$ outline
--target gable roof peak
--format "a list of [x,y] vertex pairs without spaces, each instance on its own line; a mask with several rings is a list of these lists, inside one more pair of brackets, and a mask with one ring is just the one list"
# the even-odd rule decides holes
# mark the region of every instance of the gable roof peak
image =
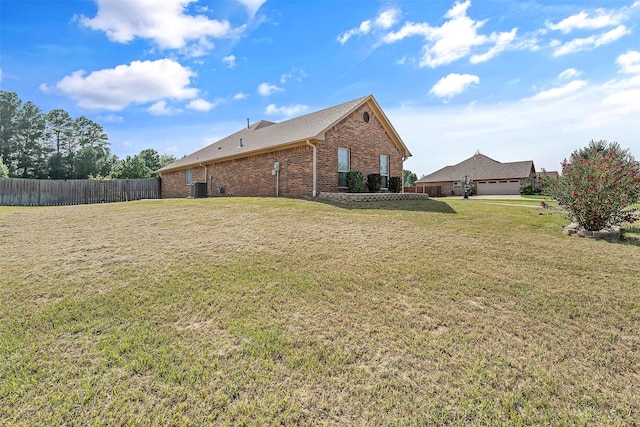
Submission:
[[489,157],[483,154],[482,154],[478,151],[476,151],[476,152],[473,156],[466,160],[486,160],[497,163],[502,163]]
[[268,126],[276,124],[277,123],[265,120],[259,120],[259,121],[250,126],[249,129],[255,130]]

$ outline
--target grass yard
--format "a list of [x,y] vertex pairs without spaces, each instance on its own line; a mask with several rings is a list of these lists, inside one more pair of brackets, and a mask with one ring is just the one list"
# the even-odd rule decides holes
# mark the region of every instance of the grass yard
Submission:
[[389,425],[638,425],[640,414],[640,231],[625,229],[625,241],[614,243],[566,237],[560,228],[568,223],[557,210],[539,210],[539,203],[517,205],[480,200],[444,199],[359,205],[338,205],[298,199],[218,198],[39,208],[0,207],[0,425]]

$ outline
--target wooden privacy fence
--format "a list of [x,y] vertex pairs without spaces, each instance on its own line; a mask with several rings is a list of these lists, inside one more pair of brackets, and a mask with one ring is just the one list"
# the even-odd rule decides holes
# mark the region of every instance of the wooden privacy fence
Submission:
[[442,192],[441,186],[404,186],[404,193],[422,193],[427,194],[431,197],[440,197]]
[[118,202],[145,199],[160,199],[160,178],[137,179],[97,180],[47,180],[0,178],[0,205],[9,206],[51,206]]

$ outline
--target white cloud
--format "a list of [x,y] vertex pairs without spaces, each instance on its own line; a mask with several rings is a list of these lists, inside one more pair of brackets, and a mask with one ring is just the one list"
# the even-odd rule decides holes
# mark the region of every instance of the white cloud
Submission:
[[304,70],[305,69],[294,67],[290,72],[286,73],[283,74],[280,78],[280,83],[283,84],[287,83],[289,80],[293,79],[298,82],[302,82],[303,78],[305,78],[308,76]]
[[[640,73],[623,79],[610,81],[601,86],[604,97],[600,104],[592,107],[591,111],[587,114],[584,120],[592,126],[603,126],[615,123],[619,123],[624,120],[632,123],[635,127],[635,138],[627,138],[629,144],[635,144],[637,140],[638,130],[638,117],[640,117],[640,103],[637,102],[640,97]],[[618,141],[622,143],[622,139],[610,138]]]
[[3,79],[3,75],[2,68],[0,68],[0,81],[1,83]]
[[481,34],[477,31],[487,22],[473,20],[467,14],[467,10],[471,5],[471,1],[467,0],[463,2],[456,2],[453,6],[445,15],[448,20],[438,27],[434,27],[426,23],[407,23],[397,31],[389,33],[381,40],[385,43],[392,43],[400,41],[407,37],[419,35],[425,38],[426,43],[423,47],[422,57],[419,63],[421,67],[427,66],[433,68],[451,63],[457,60],[471,55],[473,49],[485,45],[494,45],[485,53],[471,56],[470,61],[476,63],[487,61],[510,46],[515,38],[517,29],[513,28],[510,32],[493,33],[489,36]]
[[375,25],[383,29],[388,29],[392,27],[396,23],[401,12],[397,9],[391,9],[383,11],[375,20]]
[[[96,30],[104,31],[110,40],[121,43],[129,43],[137,37],[150,40],[159,47],[165,49],[187,49],[189,54],[193,56],[199,56],[214,46],[207,38],[221,38],[238,36],[246,27],[244,26],[233,29],[227,20],[213,20],[204,15],[189,15],[185,13],[188,5],[195,0],[164,0],[160,1],[146,0],[97,0],[98,11],[95,17],[91,18],[80,16],[79,21],[83,26]],[[258,3],[247,0],[242,3]]]
[[235,68],[236,64],[236,59],[235,55],[229,55],[222,58],[222,62],[227,65],[228,68]]
[[560,31],[566,34],[577,29],[598,29],[618,25],[621,21],[621,17],[615,13],[609,11],[609,13],[602,9],[596,9],[591,15],[584,11],[578,13],[562,20],[556,24],[549,23],[545,24],[548,29]]
[[560,73],[558,77],[561,80],[567,80],[572,78],[577,77],[582,73],[574,68],[569,68]]
[[440,79],[431,89],[429,93],[435,95],[436,97],[449,99],[464,92],[467,88],[473,84],[479,84],[479,77],[474,75],[466,74],[458,74],[452,73]]
[[491,59],[504,50],[512,43],[516,36],[517,31],[516,27],[509,32],[502,32],[498,34],[492,33],[490,39],[495,42],[494,46],[485,53],[481,54],[472,55],[470,58],[470,62],[474,64],[485,62]]
[[233,97],[234,100],[240,100],[245,99],[249,96],[247,94],[240,92],[236,94]]
[[265,96],[269,96],[275,93],[284,91],[284,89],[271,84],[265,83],[261,83],[258,87],[257,91],[260,95]]
[[599,124],[617,120],[620,117],[624,117],[633,116],[636,124],[636,130],[640,130],[638,127],[638,117],[640,117],[640,104],[637,99],[640,99],[640,52],[632,50],[619,56],[616,61],[620,67],[620,73],[631,75],[618,80],[611,80],[604,85],[608,93],[601,103],[601,110],[596,109],[587,117],[591,122]]
[[391,43],[403,40],[403,39],[411,36],[420,35],[425,37],[429,37],[433,33],[433,29],[426,23],[414,23],[408,22],[396,32],[391,32],[387,34],[383,37],[382,41],[386,43]]
[[257,12],[260,8],[267,0],[236,0],[240,3],[245,6],[250,17],[253,18]]
[[[178,51],[183,55],[192,58],[200,58],[208,54],[212,50],[214,49],[214,44],[206,38],[202,38],[194,43],[188,44],[183,48]],[[193,61],[201,64],[205,62],[201,60]]]
[[601,34],[583,38],[577,38],[563,44],[558,45],[554,51],[552,56],[557,57],[568,54],[591,49],[610,43],[632,32],[624,25],[621,25],[613,29]]
[[636,73],[640,74],[640,51],[631,50],[626,53],[619,56],[616,61],[621,67],[621,72],[628,73]]
[[368,34],[371,28],[371,20],[366,20],[361,23],[359,27],[351,29],[339,35],[337,39],[339,43],[344,44],[352,37],[357,35],[361,35]]
[[[180,100],[196,98],[199,89],[189,87],[191,78],[197,75],[191,70],[170,59],[162,59],[154,61],[134,61],[128,65],[120,65],[112,69],[107,69],[91,72],[88,76],[84,70],[76,71],[60,80],[55,86],[57,90],[77,101],[78,105],[84,108],[117,111],[121,110],[133,103],[143,104],[162,100],[166,98]],[[45,84],[40,88],[49,88]]]
[[186,107],[193,110],[206,112],[209,111],[218,105],[217,103],[212,103],[200,98],[196,99],[194,99],[189,102]]
[[308,106],[298,104],[286,107],[278,107],[274,104],[269,104],[265,110],[265,114],[270,115],[282,115],[287,117],[291,117],[302,113],[308,109]]
[[640,104],[637,102],[640,98],[640,87],[623,92],[618,92],[610,95],[603,100],[603,105],[614,108],[617,114],[623,114],[640,113]]
[[106,122],[117,123],[122,123],[124,120],[125,119],[121,116],[120,116],[113,114],[109,114],[105,116],[100,116],[100,119]]
[[351,38],[355,36],[366,35],[376,29],[381,29],[385,30],[390,28],[395,25],[401,13],[400,9],[392,8],[382,12],[373,20],[369,19],[362,22],[359,26],[346,31],[338,35],[337,39],[340,44],[344,44]]
[[531,98],[531,100],[550,100],[554,99],[563,98],[576,92],[587,84],[587,82],[583,80],[574,80],[561,87],[555,88],[540,92]]
[[150,114],[155,115],[169,115],[173,113],[175,111],[170,107],[168,107],[166,101],[164,100],[160,100],[151,105],[147,110]]

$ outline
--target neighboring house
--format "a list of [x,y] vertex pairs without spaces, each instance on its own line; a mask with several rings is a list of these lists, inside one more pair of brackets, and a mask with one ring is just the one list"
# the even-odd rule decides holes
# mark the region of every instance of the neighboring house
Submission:
[[439,193],[444,196],[457,195],[463,195],[466,184],[475,188],[475,193],[479,195],[500,195],[519,194],[520,186],[527,183],[536,184],[536,173],[533,161],[526,161],[503,163],[494,160],[477,152],[474,156],[455,165],[445,167],[416,181],[416,187],[439,187]]
[[190,195],[192,182],[207,192],[202,195],[213,196],[228,194],[243,196],[316,196],[321,192],[333,192],[346,191],[346,173],[352,170],[361,171],[365,178],[369,174],[378,173],[382,174],[383,190],[387,188],[390,176],[402,177],[403,163],[411,154],[373,96],[369,95],[361,98],[279,123],[260,121],[237,132],[160,169],[162,198],[186,197]]
[[546,179],[550,179],[553,182],[559,178],[559,171],[547,171],[543,169],[542,171],[537,173],[536,180],[536,188],[540,189],[542,193],[546,193],[548,191]]

